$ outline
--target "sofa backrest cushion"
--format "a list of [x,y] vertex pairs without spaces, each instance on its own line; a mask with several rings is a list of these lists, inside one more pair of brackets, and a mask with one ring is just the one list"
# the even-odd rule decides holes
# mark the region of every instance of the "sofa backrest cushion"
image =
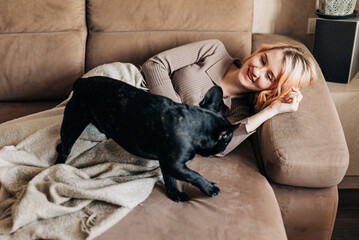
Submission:
[[74,81],[83,74],[84,70],[85,50],[87,33],[85,11],[85,0],[63,0],[59,1],[49,0],[18,0],[14,1],[10,0],[0,0],[0,101],[47,100],[64,98],[69,92]]
[[195,41],[214,38],[222,40],[232,56],[241,58],[250,54],[253,10],[253,0],[225,0],[221,1],[213,0],[153,0],[149,1],[137,0],[123,0],[119,1],[107,0],[87,0],[87,21],[89,32],[86,62],[86,71],[101,64],[119,61],[140,64],[150,57],[162,51],[176,46]]

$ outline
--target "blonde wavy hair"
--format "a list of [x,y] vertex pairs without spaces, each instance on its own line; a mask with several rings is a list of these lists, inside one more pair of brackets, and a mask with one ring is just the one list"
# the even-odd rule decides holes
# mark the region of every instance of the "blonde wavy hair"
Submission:
[[303,51],[298,47],[297,47],[282,43],[278,43],[273,45],[263,45],[251,55],[247,57],[243,60],[243,64],[249,59],[256,54],[267,51],[272,50],[280,50],[284,53],[284,58],[282,70],[278,77],[276,86],[274,88],[265,90],[255,93],[254,98],[254,107],[256,111],[261,110],[270,105],[271,103],[289,93],[293,87],[300,88],[309,85],[314,82],[317,77],[314,65],[313,59],[309,57],[304,55]]

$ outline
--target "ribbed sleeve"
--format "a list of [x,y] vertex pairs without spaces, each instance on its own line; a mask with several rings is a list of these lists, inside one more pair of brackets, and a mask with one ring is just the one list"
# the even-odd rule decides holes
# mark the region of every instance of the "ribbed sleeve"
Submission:
[[[177,102],[182,102],[181,99],[174,89],[171,78],[171,76],[176,71],[182,68],[196,64],[201,65],[210,64],[216,62],[226,54],[228,54],[222,42],[218,40],[205,40],[184,45],[162,52],[147,60],[142,67],[150,92],[156,94],[168,97]],[[191,88],[186,91],[188,96],[195,94],[196,90],[202,87],[203,83],[199,81],[193,81],[191,84]]]

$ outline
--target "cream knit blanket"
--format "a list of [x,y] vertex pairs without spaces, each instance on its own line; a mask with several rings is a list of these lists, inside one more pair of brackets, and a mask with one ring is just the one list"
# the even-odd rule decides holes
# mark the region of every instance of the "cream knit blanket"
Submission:
[[[60,140],[59,133],[66,101],[55,108],[0,124],[0,239],[92,239],[112,226],[148,197],[160,175],[159,162],[140,158],[130,154],[102,134],[91,124],[87,127],[75,144],[68,159],[66,164],[53,165],[57,156],[56,147]],[[139,71],[132,64],[118,63],[113,63],[98,67],[87,73],[84,77],[99,75],[113,77],[142,89],[144,81]]]

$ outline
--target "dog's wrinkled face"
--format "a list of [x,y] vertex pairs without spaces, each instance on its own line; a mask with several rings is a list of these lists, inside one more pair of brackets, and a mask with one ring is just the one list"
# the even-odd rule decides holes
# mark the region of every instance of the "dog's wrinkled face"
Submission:
[[224,151],[231,140],[233,136],[233,131],[238,128],[239,125],[232,125],[227,129],[222,131],[218,137],[216,145],[212,148],[213,153],[210,154],[212,155],[223,152]]
[[[233,131],[240,125],[231,125],[227,123],[224,123],[225,127],[225,129],[219,130],[215,130],[211,133],[211,137],[207,138],[205,139],[207,140],[202,141],[200,145],[200,149],[197,149],[197,153],[203,156],[206,156],[215,155],[224,151],[231,140],[233,136]],[[224,126],[219,126],[222,127]]]
[[207,93],[204,99],[199,103],[200,107],[208,109],[212,111],[217,117],[209,120],[203,119],[205,125],[212,131],[206,134],[210,135],[204,140],[202,140],[200,149],[197,150],[200,155],[205,156],[214,155],[220,153],[224,151],[231,140],[233,136],[233,131],[238,128],[239,124],[233,125],[224,117],[219,113],[220,106],[222,102],[223,94],[222,90],[219,86],[215,86],[210,89]]

